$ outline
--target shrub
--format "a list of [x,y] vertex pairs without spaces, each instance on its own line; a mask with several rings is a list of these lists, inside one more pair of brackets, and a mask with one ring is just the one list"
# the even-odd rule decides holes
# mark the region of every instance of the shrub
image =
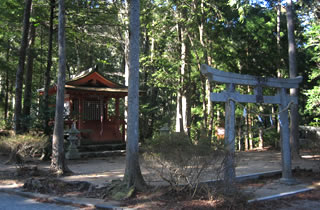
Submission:
[[0,130],[2,129],[7,130],[11,129],[13,127],[13,123],[12,116],[9,116],[7,120],[6,120],[2,118],[0,118]]
[[[170,185],[173,190],[178,191],[191,190],[193,195],[196,191],[199,184],[204,174],[209,173],[209,169],[216,172],[221,170],[221,163],[224,156],[224,151],[220,145],[214,145],[203,136],[199,140],[196,144],[191,141],[188,136],[182,133],[174,133],[169,135],[162,135],[154,139],[147,141],[145,147],[143,148],[144,152],[144,158],[146,166],[149,169]],[[209,174],[213,174],[211,170]]]
[[11,154],[10,155],[8,162],[13,162],[22,164],[24,159],[29,158],[39,157],[45,153],[48,149],[51,145],[48,140],[48,137],[36,135],[34,134],[27,134],[23,135],[11,135],[7,137],[4,137],[0,138],[0,152]]
[[280,142],[280,133],[277,132],[276,128],[272,129],[265,130],[263,135],[264,137],[264,145],[267,146],[272,146],[277,149],[279,148]]
[[312,155],[316,155],[320,154],[320,131],[318,127],[306,126],[300,126],[299,130],[300,134],[299,139],[300,137],[300,148],[303,149],[308,150]]

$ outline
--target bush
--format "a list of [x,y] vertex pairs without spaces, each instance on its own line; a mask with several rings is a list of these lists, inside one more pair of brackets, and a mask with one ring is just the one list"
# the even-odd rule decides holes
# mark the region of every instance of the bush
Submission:
[[1,129],[5,130],[8,130],[12,128],[13,126],[13,121],[11,116],[8,116],[10,117],[6,120],[2,118],[0,118],[0,131]]
[[9,159],[8,162],[13,162],[17,163],[22,164],[24,159],[28,158],[32,158],[39,157],[46,153],[46,152],[51,145],[48,140],[48,137],[31,134],[27,134],[23,135],[11,135],[7,137],[4,137],[0,138],[0,152],[11,154]]
[[320,153],[320,143],[319,139],[311,139],[309,143],[308,144],[308,149],[310,150],[311,154],[315,156],[315,155],[319,155]]
[[272,129],[270,129],[265,131],[263,135],[264,139],[264,146],[271,146],[277,149],[279,148],[280,144],[280,133],[278,133],[276,128]]
[[[212,145],[206,138],[208,137],[202,136],[196,144],[192,143],[188,136],[182,133],[174,133],[170,135],[162,135],[152,140],[146,141],[145,147],[143,148],[146,167],[156,173],[159,177],[170,185],[173,190],[178,191],[191,190],[193,195],[196,191],[201,179],[209,170],[214,170],[218,175],[222,167],[221,163],[224,156],[224,151],[220,145]],[[210,171],[210,175],[214,174]]]
[[320,154],[320,128],[316,127],[308,126],[300,126],[299,128],[300,148],[303,149],[308,150],[312,155],[316,155]]

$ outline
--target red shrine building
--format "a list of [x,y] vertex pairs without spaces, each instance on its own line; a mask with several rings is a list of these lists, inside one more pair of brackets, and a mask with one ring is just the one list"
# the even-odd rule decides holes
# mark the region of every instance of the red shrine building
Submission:
[[[89,70],[82,72],[72,79],[65,82],[65,126],[70,127],[72,123],[76,123],[76,127],[80,132],[80,144],[96,144],[119,143],[125,143],[125,123],[124,119],[120,114],[120,100],[127,96],[128,92],[128,88],[124,86],[111,81],[98,72],[97,69],[89,69]],[[49,89],[49,95],[55,95],[58,87],[55,85]],[[43,89],[40,93],[43,93]]]

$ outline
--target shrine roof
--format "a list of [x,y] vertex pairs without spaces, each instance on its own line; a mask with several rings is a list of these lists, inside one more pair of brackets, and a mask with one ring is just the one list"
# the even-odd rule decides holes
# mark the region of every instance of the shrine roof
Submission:
[[111,88],[127,88],[127,87],[120,84],[114,82],[109,79],[108,79],[99,72],[98,71],[96,67],[95,68],[91,68],[76,75],[71,80],[67,81],[66,80],[66,85],[78,86],[91,87]]
[[74,90],[93,91],[98,92],[105,92],[122,93],[126,93],[128,92],[128,88],[126,87],[113,88],[103,87],[91,87],[79,86],[65,85],[66,90],[67,89]]
[[[102,92],[116,94],[118,93],[122,95],[124,94],[127,95],[128,91],[128,87],[117,83],[112,81],[104,76],[99,72],[98,71],[96,67],[95,68],[91,68],[76,75],[70,80],[66,81],[65,85],[65,89],[79,92],[81,91],[88,92],[86,91],[95,92]],[[57,90],[57,85],[55,84],[49,88],[49,95],[55,94]],[[38,90],[39,94],[43,94],[44,90],[44,88]]]

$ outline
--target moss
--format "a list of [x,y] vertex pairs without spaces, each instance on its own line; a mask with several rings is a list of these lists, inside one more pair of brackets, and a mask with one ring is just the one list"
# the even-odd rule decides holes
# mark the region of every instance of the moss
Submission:
[[109,197],[110,197],[115,200],[125,200],[130,198],[135,194],[136,190],[137,189],[133,186],[128,188],[126,183],[120,180],[113,180],[109,188]]

